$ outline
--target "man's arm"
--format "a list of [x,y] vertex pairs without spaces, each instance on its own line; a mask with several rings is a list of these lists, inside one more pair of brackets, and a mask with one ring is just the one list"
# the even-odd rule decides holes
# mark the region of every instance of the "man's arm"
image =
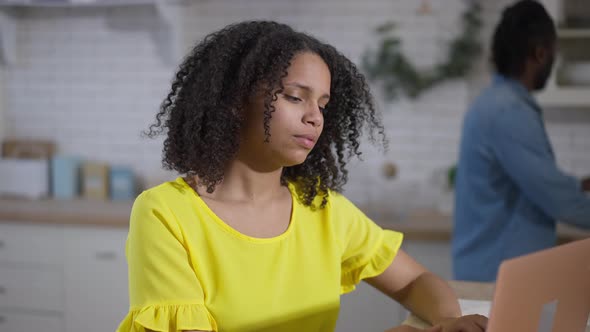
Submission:
[[503,169],[530,201],[554,219],[572,224],[581,227],[590,228],[590,199],[582,191],[583,184],[577,179],[566,174],[559,169],[552,154],[544,126],[539,117],[532,111],[516,109],[505,110],[492,120],[490,127],[490,143],[497,159]]

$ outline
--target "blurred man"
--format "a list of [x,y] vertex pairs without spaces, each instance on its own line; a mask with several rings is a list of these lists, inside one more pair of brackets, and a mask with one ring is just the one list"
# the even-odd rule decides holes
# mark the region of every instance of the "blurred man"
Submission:
[[580,181],[563,173],[558,168],[545,128],[541,109],[531,95],[531,91],[540,90],[544,87],[551,72],[555,56],[556,30],[552,20],[542,5],[534,1],[526,0],[518,2],[504,10],[501,20],[495,30],[492,43],[493,61],[497,71],[490,86],[486,88],[471,106],[464,119],[456,181],[455,222],[453,238],[453,265],[455,278],[459,280],[490,281],[495,279],[499,265],[503,260],[553,246],[556,242],[556,220],[590,229],[590,197],[583,192],[590,190],[590,179]]

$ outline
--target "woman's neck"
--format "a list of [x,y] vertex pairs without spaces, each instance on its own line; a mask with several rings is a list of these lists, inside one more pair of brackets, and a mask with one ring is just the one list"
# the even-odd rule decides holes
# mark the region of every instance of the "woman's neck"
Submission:
[[248,203],[267,202],[276,198],[285,193],[285,188],[281,184],[281,180],[282,168],[263,172],[254,169],[239,160],[235,160],[225,169],[223,181],[217,185],[213,193],[208,193],[204,190],[198,191],[201,195],[214,200],[238,203]]

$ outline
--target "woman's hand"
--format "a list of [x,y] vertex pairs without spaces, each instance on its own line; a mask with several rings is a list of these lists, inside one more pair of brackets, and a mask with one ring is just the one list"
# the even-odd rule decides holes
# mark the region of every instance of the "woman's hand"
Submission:
[[450,318],[442,321],[435,325],[435,327],[439,327],[441,328],[440,332],[485,332],[488,320],[488,318],[482,315],[473,314],[475,315],[468,315],[457,318]]
[[413,327],[406,325],[400,325],[402,326],[395,327],[384,332],[442,332],[442,327],[439,325],[424,329],[421,329]]
[[399,326],[385,331],[386,332],[485,332],[487,324],[488,318],[481,315],[468,315],[457,318],[450,318],[442,321],[430,328],[422,329],[417,328],[406,325]]

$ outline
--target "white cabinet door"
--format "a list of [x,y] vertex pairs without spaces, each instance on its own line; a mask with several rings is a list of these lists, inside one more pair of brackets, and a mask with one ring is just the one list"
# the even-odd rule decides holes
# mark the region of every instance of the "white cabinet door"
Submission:
[[61,266],[63,255],[63,227],[54,225],[42,225],[30,224],[16,221],[11,223],[3,221],[0,225],[0,264],[5,263],[15,263],[19,265],[32,265],[40,267],[42,265],[54,265]]
[[114,331],[128,311],[128,302],[127,269],[124,250],[128,229],[116,229],[85,227],[67,227],[65,231],[66,243],[66,259],[65,274],[66,296],[66,309],[65,314],[66,332],[95,332]]
[[15,312],[6,312],[0,310],[0,332],[32,332],[36,331],[49,332],[64,332],[63,323],[63,318],[58,315],[50,315],[30,314]]
[[2,266],[0,269],[0,309],[5,308],[9,308],[27,310],[34,310],[46,312],[54,312],[58,313],[63,311],[63,270],[55,268],[46,268],[10,266]]

